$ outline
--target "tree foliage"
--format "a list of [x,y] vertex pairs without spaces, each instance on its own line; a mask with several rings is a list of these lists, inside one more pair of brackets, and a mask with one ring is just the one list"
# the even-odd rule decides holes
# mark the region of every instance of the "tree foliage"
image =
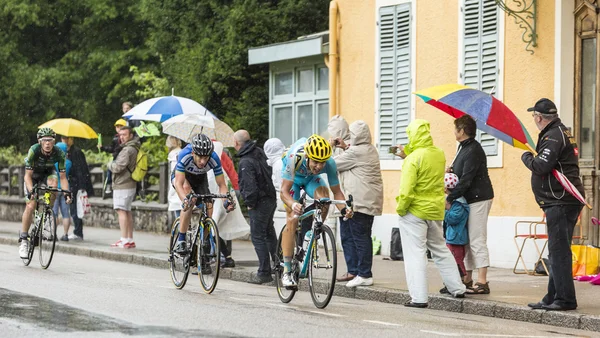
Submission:
[[80,119],[105,135],[112,135],[112,123],[121,116],[120,105],[123,101],[140,102],[144,99],[159,95],[169,95],[173,87],[176,95],[191,98],[201,103],[235,129],[246,128],[255,139],[264,140],[268,135],[268,66],[247,66],[248,48],[294,39],[299,36],[325,30],[327,26],[328,1],[324,0],[89,0],[78,1],[56,0],[0,0],[0,110],[3,117],[1,146],[14,145],[23,152],[34,140],[36,127],[51,118],[70,117]]

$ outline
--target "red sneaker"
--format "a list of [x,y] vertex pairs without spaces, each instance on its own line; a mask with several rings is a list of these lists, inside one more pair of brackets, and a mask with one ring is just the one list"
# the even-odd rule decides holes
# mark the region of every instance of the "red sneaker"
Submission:
[[125,248],[131,249],[132,248],[136,248],[136,246],[135,242],[129,242],[125,244],[122,246]]
[[120,240],[119,240],[113,244],[111,244],[111,248],[112,247],[124,248],[124,245],[122,241]]

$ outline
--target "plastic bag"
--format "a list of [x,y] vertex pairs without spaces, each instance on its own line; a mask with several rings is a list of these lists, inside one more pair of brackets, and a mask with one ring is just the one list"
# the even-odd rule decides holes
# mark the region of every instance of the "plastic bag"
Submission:
[[573,258],[573,264],[572,268],[573,276],[580,276],[597,274],[599,269],[600,248],[594,246],[588,245],[571,245],[572,252]]
[[372,237],[373,251],[373,255],[377,255],[380,253],[381,245],[381,240],[377,239],[376,236],[374,236]]
[[392,228],[391,238],[390,249],[390,259],[395,260],[403,260],[403,254],[402,249],[401,238],[399,228]]
[[91,207],[86,190],[81,189],[77,193],[77,217],[81,219],[82,219],[86,216],[89,216],[91,213]]

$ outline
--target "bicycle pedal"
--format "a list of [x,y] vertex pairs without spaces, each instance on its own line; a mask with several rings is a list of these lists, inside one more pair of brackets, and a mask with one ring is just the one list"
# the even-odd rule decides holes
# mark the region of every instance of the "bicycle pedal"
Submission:
[[286,286],[285,289],[288,290],[294,291],[298,291],[298,287],[297,285],[295,286]]

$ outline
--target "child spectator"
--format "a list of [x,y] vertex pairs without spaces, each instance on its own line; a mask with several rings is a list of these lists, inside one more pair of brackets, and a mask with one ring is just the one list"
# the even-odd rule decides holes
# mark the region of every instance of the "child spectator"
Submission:
[[[467,224],[469,213],[469,206],[465,198],[461,196],[455,200],[451,204],[446,201],[445,214],[443,224],[444,232],[444,236],[446,240],[446,244],[456,260],[461,278],[464,278],[466,271],[464,260],[466,253],[466,246],[469,242],[468,238]],[[456,186],[459,180],[457,175],[453,173],[446,173],[444,178],[445,184],[445,192],[447,196]],[[448,293],[445,286],[439,293]]]

